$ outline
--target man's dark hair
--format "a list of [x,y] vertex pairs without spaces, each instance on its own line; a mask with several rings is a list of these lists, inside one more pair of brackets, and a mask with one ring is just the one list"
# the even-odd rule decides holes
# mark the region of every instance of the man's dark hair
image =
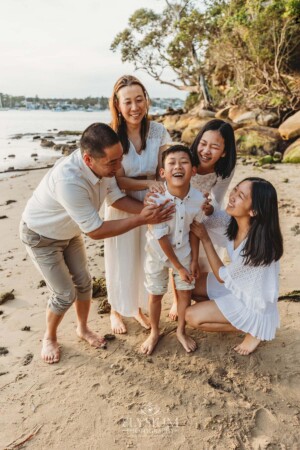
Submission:
[[95,123],[86,128],[82,135],[80,140],[80,144],[81,154],[87,153],[89,155],[95,158],[105,156],[104,149],[111,147],[120,142],[118,135],[114,132],[112,128],[106,124],[102,123]]
[[191,152],[190,152],[189,148],[183,145],[178,144],[176,145],[170,146],[169,148],[163,151],[162,156],[162,166],[164,169],[165,159],[166,159],[168,155],[180,152],[183,152],[187,154],[191,162],[191,164],[193,164]]

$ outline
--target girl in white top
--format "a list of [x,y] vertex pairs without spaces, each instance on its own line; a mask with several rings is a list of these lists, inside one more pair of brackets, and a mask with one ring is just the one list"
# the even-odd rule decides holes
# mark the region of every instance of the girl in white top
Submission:
[[[206,225],[195,223],[191,226],[191,230],[201,240],[213,272],[200,275],[199,280],[195,287],[194,298],[208,298],[213,301],[201,301],[188,308],[186,314],[187,323],[204,331],[244,331],[246,335],[242,343],[235,347],[235,351],[242,355],[247,355],[254,351],[259,344],[261,340],[272,340],[275,336],[276,328],[279,327],[279,315],[277,305],[278,294],[279,260],[283,252],[282,236],[280,231],[276,190],[271,183],[262,178],[247,178],[237,185],[230,194],[226,210],[217,212],[205,221]],[[214,248],[209,234],[213,233],[216,241],[218,228],[223,228],[224,232],[218,235],[227,240],[227,249],[232,262],[228,266],[223,265]]]
[[[212,214],[214,210],[222,209],[224,197],[234,174],[236,162],[236,150],[234,132],[232,126],[228,123],[219,119],[213,119],[206,124],[200,131],[196,137],[191,147],[194,164],[197,168],[197,172],[191,181],[191,185],[205,195],[209,194],[211,198],[211,204],[206,203],[203,209],[206,215]],[[199,260],[200,271],[209,271],[209,265],[204,251],[200,243]],[[177,320],[177,296],[174,288],[174,300],[168,316],[173,320]],[[218,254],[222,259],[224,256],[224,251],[218,248]]]
[[[112,127],[117,133],[124,149],[122,169],[117,172],[116,177],[119,187],[132,197],[142,201],[148,189],[155,187],[158,192],[163,192],[163,183],[156,180],[158,173],[161,152],[165,149],[165,145],[172,140],[162,124],[150,122],[148,118],[149,96],[143,84],[136,78],[132,76],[123,76],[116,82],[110,102],[110,107],[112,115]],[[134,317],[144,328],[150,328],[148,319],[141,310],[147,308],[147,294],[144,284],[145,235],[147,231],[146,227],[140,227],[115,238],[105,239],[105,264],[108,300],[111,305],[111,325],[113,333],[126,333],[126,327],[121,316]],[[123,219],[131,215],[108,206],[105,209],[105,220]]]

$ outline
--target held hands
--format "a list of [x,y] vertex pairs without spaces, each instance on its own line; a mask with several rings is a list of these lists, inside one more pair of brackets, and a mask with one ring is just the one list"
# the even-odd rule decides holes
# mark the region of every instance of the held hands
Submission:
[[202,205],[202,207],[201,207],[204,212],[206,216],[210,216],[214,212],[214,208],[211,204],[211,198],[209,197],[209,193],[205,193],[204,196],[206,199]]
[[191,225],[190,229],[192,233],[196,235],[201,241],[205,241],[210,240],[210,238],[204,225],[204,224],[194,221]]
[[200,268],[197,260],[193,261],[192,259],[190,266],[191,276],[192,274],[193,279],[198,279],[200,275]]
[[186,268],[182,266],[182,267],[178,269],[179,277],[180,275],[181,280],[187,282],[189,284],[191,284],[193,281],[194,277],[190,274]]

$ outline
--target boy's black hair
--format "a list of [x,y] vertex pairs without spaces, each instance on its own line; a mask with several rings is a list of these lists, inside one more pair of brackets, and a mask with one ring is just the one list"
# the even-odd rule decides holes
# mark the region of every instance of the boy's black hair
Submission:
[[80,144],[81,154],[87,153],[89,155],[94,157],[94,158],[106,156],[104,150],[117,144],[120,140],[118,136],[112,128],[106,124],[102,123],[95,123],[86,128],[82,135],[80,140]]
[[167,149],[163,151],[162,156],[162,165],[163,169],[164,167],[165,160],[167,156],[174,153],[183,152],[187,154],[190,160],[192,165],[193,165],[193,161],[191,153],[189,148],[186,146],[180,144],[176,144],[176,145],[171,146]]
[[197,150],[200,140],[201,141],[203,134],[207,131],[219,131],[224,140],[225,148],[225,156],[219,159],[215,165],[215,173],[220,176],[224,179],[230,176],[236,164],[236,149],[234,133],[232,126],[228,123],[222,120],[218,119],[213,119],[206,124],[200,131],[196,137],[191,147],[191,152],[193,157],[194,165],[198,167],[200,163]]
[[[248,264],[253,266],[268,265],[280,259],[283,253],[283,241],[279,221],[277,194],[273,185],[269,182],[261,178],[255,177],[249,177],[238,183],[240,184],[245,181],[250,181],[252,185],[252,209],[255,215],[250,218],[250,229],[248,233],[246,242],[243,250],[244,264]],[[236,238],[238,230],[238,226],[235,218],[231,217],[226,233],[228,238],[233,241]]]

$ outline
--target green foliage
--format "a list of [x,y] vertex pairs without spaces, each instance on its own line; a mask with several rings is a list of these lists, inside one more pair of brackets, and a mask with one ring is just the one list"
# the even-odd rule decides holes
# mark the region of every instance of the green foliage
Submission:
[[[134,63],[136,69],[143,69],[155,79],[179,89],[198,94],[201,99],[200,77],[207,79],[214,106],[228,101],[264,107],[280,107],[285,103],[294,108],[299,107],[300,88],[295,79],[294,72],[300,69],[300,35],[299,30],[300,0],[206,0],[206,9],[200,8],[200,2],[189,0],[169,0],[161,14],[156,13],[150,9],[139,9],[129,18],[129,26],[116,36],[111,46],[112,51],[121,50],[122,61]],[[196,97],[191,97],[186,102],[192,104]]]
[[191,109],[199,103],[199,94],[195,93],[190,93],[187,97],[184,104],[184,108],[187,110],[189,110]]

